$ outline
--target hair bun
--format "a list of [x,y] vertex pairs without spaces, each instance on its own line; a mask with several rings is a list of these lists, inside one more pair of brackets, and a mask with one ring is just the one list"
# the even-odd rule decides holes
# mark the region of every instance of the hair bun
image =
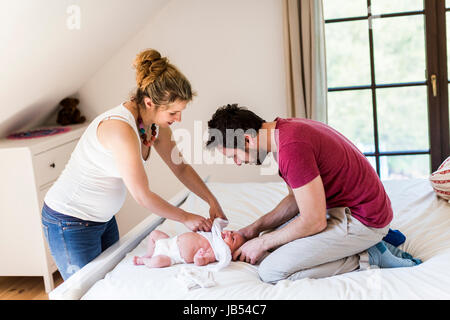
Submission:
[[136,70],[136,81],[139,88],[144,90],[147,86],[154,82],[167,68],[168,64],[168,59],[160,56],[162,55],[157,51],[153,49],[148,49],[139,53],[136,58],[133,65]]

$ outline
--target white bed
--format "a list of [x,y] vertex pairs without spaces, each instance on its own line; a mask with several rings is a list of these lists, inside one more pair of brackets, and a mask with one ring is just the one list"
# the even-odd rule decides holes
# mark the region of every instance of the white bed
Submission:
[[[399,180],[383,182],[391,199],[394,211],[394,219],[390,228],[401,230],[406,236],[406,241],[400,248],[425,261],[420,265],[410,268],[386,269],[375,269],[354,272],[322,279],[306,279],[295,281],[281,281],[274,285],[263,283],[257,275],[257,267],[243,262],[232,262],[227,268],[213,274],[218,286],[191,290],[184,289],[175,276],[183,264],[161,269],[151,269],[141,266],[133,266],[132,259],[134,255],[142,255],[146,250],[146,236],[161,220],[154,218],[145,221],[122,239],[120,244],[104,253],[49,294],[51,299],[167,299],[213,300],[304,299],[450,299],[450,204],[436,197],[428,180]],[[238,184],[208,183],[209,187],[219,200],[230,221],[228,229],[236,229],[245,226],[273,208],[288,192],[284,183],[244,183]],[[192,193],[180,207],[207,216],[209,207]],[[172,221],[166,221],[156,228],[166,232],[171,236],[188,231],[183,225]],[[180,193],[173,199],[172,203],[179,204],[186,194]]]

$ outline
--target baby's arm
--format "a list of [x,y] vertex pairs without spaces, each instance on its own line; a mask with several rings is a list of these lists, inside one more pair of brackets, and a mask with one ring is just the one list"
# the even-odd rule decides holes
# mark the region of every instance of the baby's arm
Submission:
[[194,256],[194,261],[195,265],[199,266],[203,266],[216,261],[216,259],[213,251],[211,247],[207,249],[206,250],[202,248],[199,249]]

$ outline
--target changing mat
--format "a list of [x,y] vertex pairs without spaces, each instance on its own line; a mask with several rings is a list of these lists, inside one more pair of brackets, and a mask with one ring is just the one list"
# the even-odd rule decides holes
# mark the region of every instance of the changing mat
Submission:
[[[385,181],[384,185],[390,197],[394,211],[394,219],[390,228],[401,230],[406,236],[406,242],[399,247],[423,261],[421,265],[412,268],[374,269],[353,272],[322,279],[304,279],[295,281],[283,280],[274,285],[264,283],[259,279],[256,266],[241,262],[232,261],[226,268],[214,273],[215,286],[191,290],[183,289],[176,277],[183,265],[176,265],[168,268],[156,269],[134,266],[132,260],[135,255],[143,255],[146,251],[146,238],[120,262],[113,270],[106,274],[105,278],[95,283],[82,299],[202,299],[210,300],[257,299],[450,299],[450,203],[436,197],[427,179],[411,180]],[[249,224],[262,215],[273,209],[288,192],[285,183],[243,183],[239,184],[209,183],[209,188],[215,194],[230,222],[226,229],[236,230]],[[181,208],[208,217],[209,205],[192,193]],[[167,221],[157,228],[172,236],[189,231],[184,225],[171,221]]]

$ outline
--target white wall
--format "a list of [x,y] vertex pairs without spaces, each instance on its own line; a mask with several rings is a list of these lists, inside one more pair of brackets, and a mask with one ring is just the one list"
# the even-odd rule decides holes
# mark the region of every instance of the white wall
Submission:
[[[238,103],[249,107],[266,120],[271,121],[277,116],[285,117],[287,113],[282,14],[282,2],[278,0],[172,0],[153,17],[145,27],[120,49],[78,92],[83,113],[92,118],[100,113],[125,101],[135,86],[134,72],[132,62],[138,52],[147,48],[156,48],[187,76],[198,95],[183,113],[182,123],[173,125],[173,130],[184,128],[194,132],[194,121],[201,120],[205,131],[207,122],[218,107],[228,103]],[[212,175],[211,181],[233,182],[250,181],[279,181],[278,175],[260,176],[260,169],[253,166],[217,165],[201,165],[193,164],[199,175]],[[147,169],[151,189],[167,199],[176,193],[182,186],[154,151]],[[122,235],[149,214],[139,207],[129,195],[125,205],[117,217]]]
[[[75,94],[84,83],[118,50],[150,20],[153,14],[166,4],[167,0],[4,0],[0,0],[0,102],[0,138],[11,132],[39,125],[47,116],[53,112],[63,98]],[[71,10],[74,4],[80,11]]]

